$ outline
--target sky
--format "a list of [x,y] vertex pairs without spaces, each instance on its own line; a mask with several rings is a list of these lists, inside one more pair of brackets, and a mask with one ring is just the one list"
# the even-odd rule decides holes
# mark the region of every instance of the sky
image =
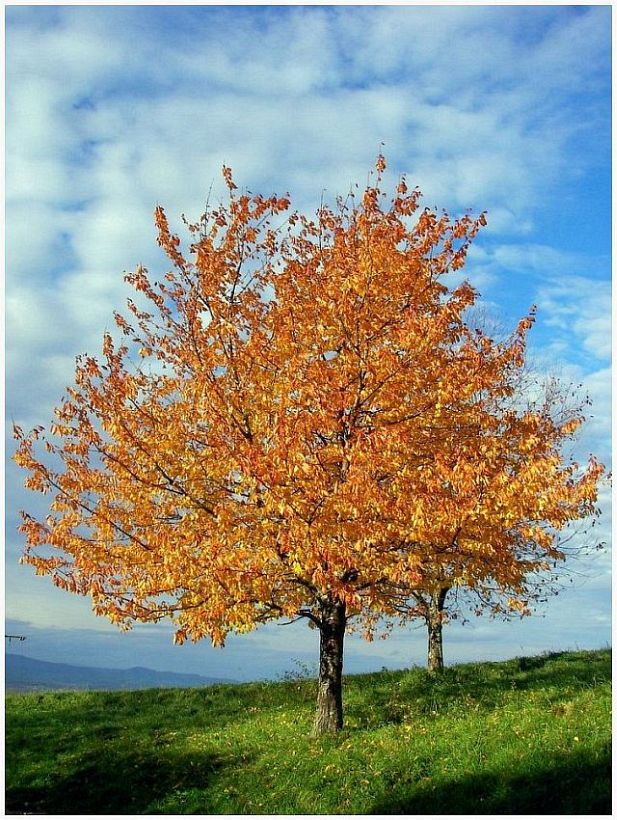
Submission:
[[[488,211],[488,223],[470,251],[464,274],[479,291],[485,311],[507,330],[535,303],[539,316],[530,338],[530,360],[538,372],[556,374],[594,400],[574,454],[583,461],[591,451],[609,465],[611,370],[610,6],[10,6],[6,7],[6,631],[28,637],[10,649],[44,660],[102,666],[145,666],[246,680],[316,668],[318,635],[304,624],[266,626],[214,650],[205,642],[173,647],[170,624],[141,625],[126,634],[91,613],[89,600],[67,594],[18,563],[23,541],[17,530],[20,509],[44,514],[46,500],[21,488],[24,477],[12,462],[12,421],[25,428],[48,423],[73,375],[76,354],[100,352],[102,336],[130,293],[122,274],[141,264],[162,275],[168,267],[156,243],[153,209],[163,204],[174,228],[202,214],[207,197],[222,194],[221,166],[232,166],[237,184],[263,194],[290,192],[294,207],[313,214],[322,196],[331,202],[356,182],[363,185],[380,149],[385,153],[392,185],[402,173],[423,191],[424,204],[457,213]],[[610,551],[574,563],[561,592],[534,617],[507,623],[482,618],[445,628],[445,662],[497,659],[561,649],[602,647],[610,643]],[[425,663],[425,638],[421,626],[396,629],[388,639],[368,644],[352,634],[346,648],[346,671],[407,667]],[[603,488],[595,539],[610,541],[610,490]]]

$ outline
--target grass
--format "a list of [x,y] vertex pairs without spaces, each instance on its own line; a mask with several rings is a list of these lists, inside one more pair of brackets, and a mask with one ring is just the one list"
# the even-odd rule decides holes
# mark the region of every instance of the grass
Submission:
[[315,682],[306,680],[218,686],[200,689],[10,695],[6,699],[6,813],[90,814],[534,814],[610,814],[610,650],[558,653],[497,663],[472,663],[449,668],[435,681],[420,669],[346,677],[345,686],[346,728],[335,738],[312,739],[308,736],[314,708]]

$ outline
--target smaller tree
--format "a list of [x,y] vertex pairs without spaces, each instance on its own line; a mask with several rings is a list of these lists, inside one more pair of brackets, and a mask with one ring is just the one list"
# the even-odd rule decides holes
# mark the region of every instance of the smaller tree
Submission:
[[423,565],[421,585],[417,588],[392,590],[394,604],[405,620],[419,617],[426,623],[428,639],[428,671],[434,674],[443,669],[443,623],[467,610],[505,617],[531,615],[534,604],[559,591],[557,582],[571,553],[561,535],[570,523],[596,515],[597,488],[604,469],[592,455],[584,470],[565,453],[566,445],[574,439],[584,420],[581,403],[573,404],[571,395],[553,379],[545,384],[540,400],[528,398],[534,391],[523,373],[524,355],[503,375],[502,392],[497,400],[483,400],[481,414],[476,416],[476,426],[461,427],[449,449],[450,458],[434,465],[438,478],[434,493],[435,514],[441,516],[445,510],[451,521],[447,537],[432,542],[432,550],[441,560]]

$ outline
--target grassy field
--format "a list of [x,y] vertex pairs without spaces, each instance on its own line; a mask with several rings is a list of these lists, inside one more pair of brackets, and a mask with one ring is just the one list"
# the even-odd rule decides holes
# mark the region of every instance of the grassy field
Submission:
[[215,814],[424,814],[545,813],[610,814],[610,650],[560,653],[497,663],[466,664],[446,669],[436,683],[421,669],[351,676],[345,680],[346,728],[337,738],[312,739],[308,735],[314,708],[315,682],[306,680],[219,686],[201,689],[11,695],[6,698],[6,813]]

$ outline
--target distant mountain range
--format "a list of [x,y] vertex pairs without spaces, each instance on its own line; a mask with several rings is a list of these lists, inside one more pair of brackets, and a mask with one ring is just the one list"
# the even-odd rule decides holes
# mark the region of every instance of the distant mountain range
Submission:
[[205,677],[199,675],[155,670],[143,667],[134,667],[126,669],[103,668],[80,666],[43,661],[14,653],[7,653],[5,657],[5,687],[8,692],[21,692],[51,690],[128,690],[163,687],[197,687],[229,682],[229,680]]

